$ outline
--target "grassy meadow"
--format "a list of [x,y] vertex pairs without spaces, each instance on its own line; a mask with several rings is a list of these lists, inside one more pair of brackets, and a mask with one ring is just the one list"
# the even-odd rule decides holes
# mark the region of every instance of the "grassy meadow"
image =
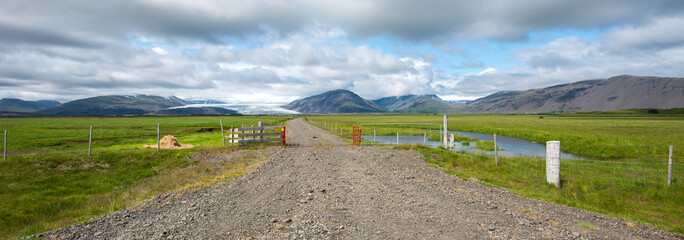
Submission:
[[[0,130],[7,129],[9,134],[8,145],[9,153],[8,160],[0,160],[0,239],[12,239],[82,222],[94,217],[124,209],[159,195],[187,188],[196,188],[231,179],[243,175],[265,160],[257,157],[241,159],[222,163],[215,163],[192,156],[215,152],[232,151],[238,147],[222,147],[219,119],[223,121],[225,127],[256,124],[261,120],[265,126],[279,124],[291,118],[289,117],[247,116],[232,116],[228,117],[122,117],[100,118],[0,118]],[[141,148],[146,144],[156,144],[156,124],[161,123],[161,135],[175,135],[181,144],[194,144],[194,149],[161,150]],[[89,126],[93,125],[93,156],[87,156]]]
[[[674,145],[676,152],[678,148],[684,147],[684,137],[680,134],[684,132],[684,117],[643,117],[639,116],[617,117],[587,116],[579,115],[545,115],[543,119],[535,115],[459,115],[449,116],[449,130],[496,134],[506,136],[521,138],[534,142],[543,143],[553,140],[561,141],[561,151],[576,155],[602,159],[618,159],[656,156],[667,157],[669,145]],[[379,123],[422,123],[441,124],[443,120],[441,115],[367,115],[361,116],[349,115],[321,116],[306,116],[309,121],[318,125],[329,124],[348,131],[353,125]],[[401,134],[421,134],[418,130],[404,128],[399,125],[399,129],[395,126],[363,126],[364,135],[375,129],[377,134],[395,135],[397,131]],[[640,158],[647,162],[651,158]]]
[[[490,185],[507,188],[517,194],[613,216],[651,224],[667,230],[684,233],[684,183],[681,179],[684,175],[683,153],[684,141],[684,116],[667,116],[655,117],[649,114],[638,115],[630,111],[628,115],[610,115],[590,113],[563,115],[544,115],[543,119],[533,115],[461,115],[449,116],[449,130],[454,130],[495,134],[520,138],[541,143],[552,140],[561,141],[561,150],[585,158],[580,160],[562,160],[561,174],[562,188],[557,188],[545,182],[545,160],[541,158],[500,156],[498,167],[492,157],[482,153],[451,152],[443,149],[408,145],[399,147],[418,150],[426,156],[426,161],[439,166],[445,171],[463,178],[475,177]],[[343,129],[350,129],[352,125],[383,123],[443,123],[442,115],[413,115],[323,116],[306,116],[310,122],[320,126],[336,126]],[[408,125],[363,125],[364,134],[373,133],[390,135],[399,134],[411,134],[434,133],[429,129],[410,129]],[[666,187],[668,151],[668,145],[674,145],[673,186]],[[432,135],[438,140],[440,136]]]
[[[545,159],[535,158],[500,156],[498,167],[495,163],[493,156],[480,153],[475,154],[449,151],[442,148],[434,148],[412,145],[402,145],[397,148],[416,150],[424,154],[427,162],[438,166],[444,171],[464,179],[475,178],[480,180],[491,186],[507,188],[513,193],[526,197],[534,198],[562,205],[574,207],[615,217],[630,219],[634,221],[651,224],[663,229],[684,234],[684,185],[679,183],[669,187],[664,184],[641,184],[637,179],[637,184],[633,184],[629,179],[609,179],[618,181],[608,181],[604,178],[584,176],[602,176],[603,166],[582,168],[582,176],[575,173],[577,169],[570,166],[561,168],[562,187],[558,188],[545,182]],[[680,165],[679,171],[684,170]]]
[[151,145],[156,144],[157,124],[160,123],[160,136],[173,135],[182,144],[191,144],[198,147],[207,148],[222,146],[220,127],[220,120],[222,120],[225,130],[243,125],[249,126],[255,125],[260,121],[265,125],[271,125],[278,124],[289,118],[269,116],[227,116],[223,117],[103,117],[81,118],[0,118],[0,130],[8,130],[8,149],[10,154],[19,154],[63,151],[88,151],[89,127],[93,125],[93,149],[98,150],[133,149],[138,149],[145,145]]

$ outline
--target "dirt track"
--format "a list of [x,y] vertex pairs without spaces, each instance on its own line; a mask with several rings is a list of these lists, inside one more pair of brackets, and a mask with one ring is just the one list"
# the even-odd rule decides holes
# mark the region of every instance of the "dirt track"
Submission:
[[[288,122],[288,143],[310,147],[280,148],[235,152],[224,155],[211,156],[217,161],[246,156],[265,157],[269,160],[253,172],[233,182],[210,187],[193,192],[160,196],[139,206],[85,223],[35,236],[40,238],[125,239],[244,239],[252,237],[259,239],[431,239],[556,238],[675,239],[683,236],[641,225],[633,225],[622,220],[517,196],[502,190],[484,186],[476,181],[465,181],[442,172],[424,162],[422,155],[414,151],[398,150],[388,147],[351,147],[342,140],[308,124],[301,119]],[[580,223],[592,224],[595,229],[580,225]]]

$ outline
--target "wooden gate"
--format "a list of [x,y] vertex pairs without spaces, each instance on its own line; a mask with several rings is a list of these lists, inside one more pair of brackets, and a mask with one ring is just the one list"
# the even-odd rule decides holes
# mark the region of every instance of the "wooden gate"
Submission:
[[242,127],[233,129],[231,126],[231,132],[228,136],[229,140],[231,144],[238,143],[242,145],[249,143],[264,143],[270,145],[280,145],[281,147],[285,146],[286,130],[285,126],[279,125],[281,126],[274,126]]

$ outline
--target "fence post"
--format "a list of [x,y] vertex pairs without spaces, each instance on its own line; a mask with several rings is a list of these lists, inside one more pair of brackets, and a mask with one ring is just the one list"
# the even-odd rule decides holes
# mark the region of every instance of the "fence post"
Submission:
[[426,144],[427,136],[426,138],[426,133],[424,133],[424,145],[428,145]]
[[7,156],[7,130],[5,130],[4,133],[4,145],[3,160],[6,160]]
[[374,133],[373,138],[374,143],[376,140],[376,131],[374,128],[373,133]]
[[222,122],[222,119],[220,119],[220,126],[221,130],[222,142],[223,147],[225,147],[225,139],[224,130]]
[[89,156],[91,156],[92,142],[92,137],[93,127],[91,126],[90,125],[89,141],[88,157]]
[[449,134],[449,148],[453,150],[454,148],[454,134]]
[[553,184],[557,187],[560,187],[560,141],[546,141],[546,178],[547,182]]
[[497,138],[495,133],[494,135],[494,143],[495,159],[495,165],[498,166],[498,153]]
[[671,186],[672,169],[673,159],[672,161],[673,155],[673,145],[670,145],[669,148],[668,168],[668,173],[667,186]]
[[355,133],[356,134],[355,128],[356,127],[352,126],[353,127],[351,132],[352,136],[352,143],[355,147],[356,143],[356,137]]
[[160,125],[158,122],[157,131],[157,149],[159,153],[160,150]]
[[[262,122],[258,122],[258,127],[262,127]],[[260,128],[259,133],[263,133],[263,129],[261,129]],[[263,139],[263,136],[259,136],[259,139]]]
[[361,136],[362,132],[360,124],[358,127],[358,146],[361,146],[362,144],[362,134]]
[[396,145],[399,145],[399,134],[397,131],[396,140]]
[[443,146],[446,150],[447,146],[447,139],[448,123],[448,119],[447,115],[444,115],[443,118],[443,126],[444,124],[443,131]]
[[285,140],[286,142],[286,126],[283,126],[281,133],[281,147],[284,147],[286,143]]
[[230,137],[230,141],[232,147],[234,143],[234,128],[231,124]]

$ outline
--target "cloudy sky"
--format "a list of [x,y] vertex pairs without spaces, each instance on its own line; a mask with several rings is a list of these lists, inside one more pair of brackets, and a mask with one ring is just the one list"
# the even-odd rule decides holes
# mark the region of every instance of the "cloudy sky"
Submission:
[[127,0],[97,1],[67,0],[0,0],[0,96],[30,100],[53,99],[64,101],[107,94],[144,94],[215,99],[236,102],[285,102],[335,89],[348,89],[368,99],[407,94],[436,94],[447,99],[472,99],[505,90],[524,90],[589,79],[601,79],[624,74],[675,77],[684,77],[684,1],[644,0],[463,0],[459,1],[359,0],[336,1],[322,0],[191,0]]

